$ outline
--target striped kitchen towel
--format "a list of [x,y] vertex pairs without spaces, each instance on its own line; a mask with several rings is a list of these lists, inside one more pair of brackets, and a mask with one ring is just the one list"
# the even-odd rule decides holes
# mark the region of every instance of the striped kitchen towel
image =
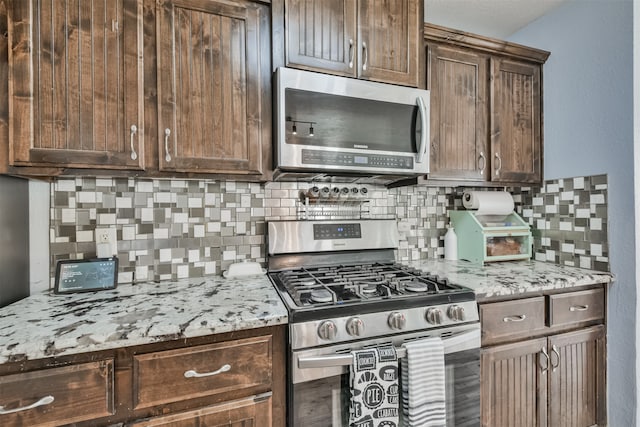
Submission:
[[397,427],[399,416],[399,366],[395,348],[391,345],[368,349],[352,351],[353,361],[351,368],[351,386],[350,427]]
[[406,349],[406,356],[401,362],[403,412],[404,418],[404,425],[408,427],[446,427],[444,346],[440,337],[430,337],[423,339],[408,342],[403,345]]

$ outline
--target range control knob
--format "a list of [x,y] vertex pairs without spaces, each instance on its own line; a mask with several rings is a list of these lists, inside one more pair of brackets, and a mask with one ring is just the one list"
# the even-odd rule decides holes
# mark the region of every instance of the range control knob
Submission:
[[346,324],[346,329],[348,334],[352,336],[359,336],[363,335],[364,331],[364,324],[363,320],[357,317],[349,319]]
[[321,339],[327,340],[331,340],[335,339],[337,332],[337,326],[333,321],[329,320],[324,320],[319,326],[317,331],[318,335]]
[[465,316],[464,309],[463,307],[457,305],[453,305],[448,308],[447,314],[449,318],[455,321],[463,321],[465,320]]
[[442,323],[442,312],[443,311],[438,308],[431,308],[427,309],[425,317],[428,323],[435,325],[443,324]]
[[388,320],[388,325],[393,329],[395,329],[400,330],[404,328],[406,324],[406,318],[404,314],[400,312],[393,312],[389,315]]

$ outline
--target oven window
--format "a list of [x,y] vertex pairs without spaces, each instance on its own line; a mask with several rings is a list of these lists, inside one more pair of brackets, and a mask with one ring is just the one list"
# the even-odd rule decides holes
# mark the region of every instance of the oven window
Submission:
[[292,412],[293,427],[337,427],[349,425],[349,413],[350,393],[349,374],[340,375],[307,382],[295,384],[291,395],[293,399]]
[[[350,385],[349,373],[296,384],[294,384],[290,396],[292,403],[290,407],[292,427],[347,427],[349,422]],[[446,406],[447,412],[447,427],[468,427],[480,425],[480,353],[478,348],[474,349],[445,355]],[[403,426],[402,408],[400,408],[400,426]]]
[[445,355],[445,370],[447,425],[449,427],[475,427],[480,425],[480,354],[479,349],[469,350]]

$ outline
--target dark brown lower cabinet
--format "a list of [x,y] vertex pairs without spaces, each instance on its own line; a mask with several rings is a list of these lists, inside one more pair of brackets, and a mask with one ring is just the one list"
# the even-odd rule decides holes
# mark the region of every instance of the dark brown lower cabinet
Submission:
[[[486,304],[480,306],[483,335],[483,347],[481,351],[481,399],[482,425],[488,427],[581,427],[606,426],[606,331],[604,321],[605,291],[601,288],[581,291]],[[542,302],[543,297],[545,302],[538,305],[539,317],[524,311],[532,307],[534,302]],[[548,319],[545,327],[540,327],[541,319]],[[528,330],[530,339],[524,336]]]
[[549,426],[565,426],[569,427],[594,426],[602,426],[606,424],[605,404],[606,400],[606,356],[605,329],[604,325],[549,337],[550,355],[553,366],[550,370],[549,383]]
[[161,416],[146,420],[127,424],[130,427],[185,427],[189,426],[228,427],[234,426],[243,427],[268,427],[272,426],[272,420],[271,407],[272,403],[270,393],[268,396],[252,397],[209,407],[177,414]]
[[285,325],[279,325],[192,338],[174,340],[89,353],[0,364],[0,426],[49,427],[67,425],[79,427],[113,426],[232,427],[285,427]]
[[114,390],[114,362],[112,358],[98,361],[70,365],[0,376],[0,426],[55,426],[81,422],[112,415],[115,413],[113,398]]
[[546,337],[522,342],[492,347],[481,351],[481,389],[482,421],[483,426],[541,426],[546,425],[547,411],[547,382],[548,360],[541,360],[542,349],[546,348],[547,344]]
[[481,354],[482,378],[482,422],[484,426],[500,427],[531,426],[550,426],[575,427],[602,426],[606,424],[605,413],[605,356],[604,325],[544,338],[535,339],[483,349]]

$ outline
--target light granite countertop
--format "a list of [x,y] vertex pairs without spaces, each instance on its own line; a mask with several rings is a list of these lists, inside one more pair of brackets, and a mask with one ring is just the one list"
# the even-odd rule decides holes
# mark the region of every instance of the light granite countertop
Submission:
[[78,294],[56,295],[46,293],[33,295],[0,309],[0,363],[82,353],[183,338],[194,337],[288,323],[287,310],[267,277],[261,276],[233,280],[215,276],[168,282],[123,285],[114,290]]
[[[288,323],[287,310],[268,278],[263,276],[240,279],[227,279],[217,276],[169,282],[123,285],[111,291],[67,295],[37,294],[0,309],[0,363],[82,353],[190,337],[201,336]],[[465,261],[448,261],[437,259],[409,263],[413,266],[474,290],[479,301],[487,301],[601,283],[611,283],[613,274],[534,261],[495,262],[483,266]]]
[[540,293],[545,291],[565,289],[595,284],[603,284],[612,282],[614,278],[611,273],[585,269],[536,261],[505,261],[489,263],[484,266],[466,261],[447,261],[443,259],[436,260],[425,260],[409,264],[414,267],[447,279],[452,283],[468,287],[474,290],[479,301],[495,299],[501,299],[523,295]]

